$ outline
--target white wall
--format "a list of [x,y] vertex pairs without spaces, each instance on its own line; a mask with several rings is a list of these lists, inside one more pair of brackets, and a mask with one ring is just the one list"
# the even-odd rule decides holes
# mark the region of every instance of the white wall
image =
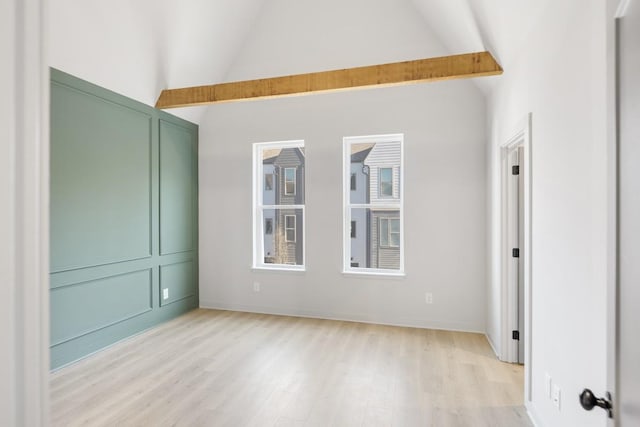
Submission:
[[[482,93],[469,80],[220,105],[210,107],[200,126],[200,300],[202,306],[315,316],[484,332],[485,301],[485,108]],[[447,54],[446,50],[426,27],[419,12],[410,0],[295,1],[273,0],[266,3],[251,33],[226,76],[231,80],[244,79],[380,63]],[[405,253],[406,279],[382,279],[342,276],[342,140],[343,136],[405,133]],[[252,272],[251,144],[255,142],[300,139],[306,140],[306,273]],[[434,305],[425,304],[425,291],[433,292]],[[253,293],[253,281],[261,282],[261,292]]]
[[[484,100],[475,88],[463,81],[437,84],[215,106],[210,109],[201,126],[200,145],[200,298],[202,306],[274,313],[283,313],[484,332],[485,299],[484,266],[485,229]],[[397,132],[405,133],[405,223],[406,279],[383,279],[348,277],[342,275],[342,137]],[[251,200],[252,142],[304,139],[306,143],[307,175],[306,249],[307,269],[305,273],[281,273],[252,271]],[[434,292],[434,305],[425,305],[425,291]],[[261,292],[253,293],[253,281],[261,282]]]
[[[488,294],[489,308],[487,330],[493,342],[499,345],[499,335],[500,223],[500,145],[505,143],[528,112],[532,112],[532,246],[532,376],[533,396],[532,409],[544,426],[605,426],[604,411],[588,413],[579,406],[577,396],[587,386],[601,396],[606,386],[607,216],[607,67],[605,3],[598,0],[554,2],[539,18],[516,59],[501,78],[489,101],[488,123],[490,138],[488,161],[489,178],[488,189],[490,262],[488,268]],[[544,374],[548,372],[562,391],[561,410],[556,409],[544,393]]]

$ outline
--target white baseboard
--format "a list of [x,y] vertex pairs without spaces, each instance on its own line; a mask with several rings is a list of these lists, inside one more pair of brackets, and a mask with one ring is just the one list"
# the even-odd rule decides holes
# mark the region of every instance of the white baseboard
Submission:
[[485,336],[491,348],[498,359],[501,360],[500,357],[500,353],[497,351],[495,346],[491,338],[488,334],[485,333]]
[[471,325],[461,323],[445,322],[441,322],[429,320],[403,319],[387,319],[373,318],[369,315],[362,314],[330,313],[304,309],[279,308],[239,304],[226,303],[200,299],[200,308],[275,315],[301,317],[327,320],[346,321],[393,326],[465,332],[485,334],[485,331],[479,330]]
[[525,403],[525,407],[530,420],[534,426],[535,427],[544,427],[544,424],[541,422],[534,405],[530,402],[526,402],[528,403]]

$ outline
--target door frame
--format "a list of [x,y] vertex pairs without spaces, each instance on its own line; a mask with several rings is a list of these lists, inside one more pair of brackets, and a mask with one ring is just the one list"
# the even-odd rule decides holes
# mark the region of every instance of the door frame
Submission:
[[518,363],[517,351],[518,343],[511,340],[511,331],[517,327],[517,319],[514,326],[514,315],[518,309],[518,301],[510,290],[508,276],[508,266],[510,249],[508,243],[508,180],[511,175],[509,168],[508,156],[511,151],[519,146],[523,146],[524,156],[519,160],[520,166],[520,173],[524,180],[524,233],[524,241],[520,244],[522,251],[524,271],[524,343],[525,353],[524,358],[525,368],[525,404],[529,404],[532,398],[531,387],[531,370],[532,362],[531,351],[532,279],[531,272],[532,258],[531,251],[532,233],[532,194],[531,190],[532,180],[532,113],[528,113],[520,122],[511,136],[501,147],[501,298],[501,349],[500,360],[513,363]]
[[1,106],[9,110],[0,118],[8,137],[1,140],[3,152],[7,153],[7,166],[1,172],[3,183],[0,216],[1,250],[9,255],[0,259],[0,274],[6,288],[1,291],[6,298],[0,298],[0,335],[9,343],[0,353],[4,383],[0,387],[0,425],[49,426],[49,171],[49,78],[46,35],[48,16],[45,0],[9,0],[3,4],[1,22],[6,36],[0,44],[0,50],[9,63],[0,72],[2,76],[0,85],[7,91]]
[[607,389],[612,395],[614,417],[607,420],[607,427],[618,426],[619,410],[618,402],[619,388],[618,378],[619,374],[619,297],[618,264],[619,251],[618,244],[618,199],[619,177],[618,161],[619,151],[619,118],[618,114],[619,98],[618,75],[618,20],[626,15],[629,6],[634,0],[606,0],[606,25],[607,79],[606,83],[607,99],[607,238],[607,308],[606,312],[607,330],[607,366],[606,385]]

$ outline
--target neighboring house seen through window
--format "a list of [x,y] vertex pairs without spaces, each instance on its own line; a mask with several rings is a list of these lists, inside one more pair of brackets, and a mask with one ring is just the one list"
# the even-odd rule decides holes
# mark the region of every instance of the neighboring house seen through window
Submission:
[[379,168],[379,187],[380,197],[393,197],[393,168]]
[[394,275],[404,275],[403,224],[403,191],[402,187],[403,159],[403,135],[380,135],[382,136],[344,137],[344,162],[345,168],[343,172],[344,198],[344,258],[343,267],[345,272]]
[[268,173],[264,175],[264,190],[267,191],[272,191],[273,189],[273,177],[274,177],[272,173]]
[[296,195],[296,168],[285,168],[285,195]]
[[381,248],[390,247],[399,247],[400,241],[400,222],[399,218],[386,218],[382,217],[378,219],[380,220],[379,229],[379,244]]
[[296,242],[296,215],[285,215],[285,238],[286,242]]
[[254,268],[263,268],[293,270],[304,270],[304,246],[305,193],[304,188],[305,156],[304,141],[290,141],[288,142],[264,143],[254,143],[254,249],[253,264]]

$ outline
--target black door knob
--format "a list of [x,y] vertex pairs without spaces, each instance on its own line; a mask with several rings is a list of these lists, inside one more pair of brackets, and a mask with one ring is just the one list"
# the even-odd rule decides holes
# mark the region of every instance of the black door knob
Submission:
[[601,408],[606,410],[611,419],[613,415],[612,408],[611,397],[610,393],[606,392],[606,398],[597,398],[590,389],[584,389],[579,397],[581,406],[586,410],[590,411],[597,406]]

